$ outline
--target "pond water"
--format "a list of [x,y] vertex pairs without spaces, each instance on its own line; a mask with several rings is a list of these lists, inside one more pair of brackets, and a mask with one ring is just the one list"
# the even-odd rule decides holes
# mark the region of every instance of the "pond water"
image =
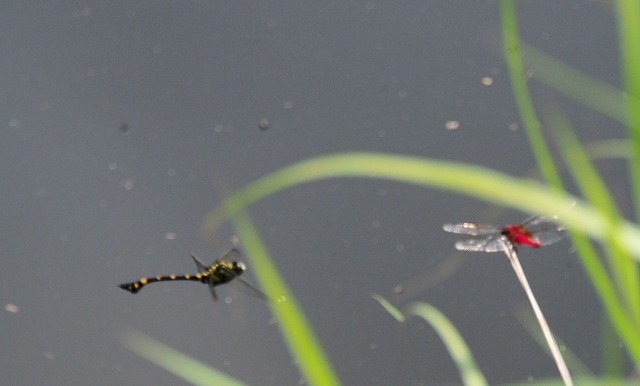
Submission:
[[[472,163],[520,177],[535,165],[515,107],[500,47],[498,2],[403,1],[386,4],[374,1],[317,3],[283,2],[152,2],[120,3],[51,1],[42,4],[11,2],[2,5],[1,24],[0,63],[4,91],[0,97],[3,216],[0,237],[5,258],[0,273],[3,316],[2,384],[180,384],[181,380],[123,348],[118,338],[129,329],[137,330],[251,385],[296,385],[302,378],[264,301],[223,285],[216,289],[221,300],[213,304],[205,286],[190,282],[153,284],[133,297],[116,286],[145,276],[194,273],[191,250],[208,264],[233,245],[234,231],[226,225],[215,240],[206,240],[200,231],[203,217],[229,192],[282,167],[318,155],[349,151],[374,151]],[[433,304],[455,323],[491,384],[558,376],[554,364],[513,315],[527,300],[503,255],[454,252],[455,237],[442,231],[442,223],[469,221],[518,222],[525,214],[493,211],[487,204],[452,193],[378,180],[328,179],[288,189],[253,205],[249,212],[282,275],[299,301],[343,384],[351,385],[432,385],[461,383],[458,372],[434,330],[418,317],[400,325],[370,297],[375,291],[399,306],[418,300]],[[615,19],[613,12],[593,2],[518,1],[521,35],[526,42],[603,81],[618,85]],[[600,371],[600,306],[567,240],[539,250],[523,250],[520,257],[552,329],[593,371]],[[621,126],[531,80],[535,105],[561,104],[584,140],[621,137]],[[622,161],[603,164],[612,184],[626,190],[626,170]],[[244,279],[255,284],[250,265]]]

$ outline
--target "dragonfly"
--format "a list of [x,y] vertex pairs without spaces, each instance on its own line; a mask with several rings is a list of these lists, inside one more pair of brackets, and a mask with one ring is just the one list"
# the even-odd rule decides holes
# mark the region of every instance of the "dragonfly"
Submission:
[[198,269],[198,273],[194,274],[175,275],[175,274],[164,276],[144,277],[134,282],[120,284],[119,287],[133,294],[137,293],[145,286],[151,283],[169,281],[193,281],[207,284],[214,301],[218,299],[215,289],[217,286],[228,283],[235,279],[251,289],[257,296],[263,299],[267,297],[259,290],[240,278],[246,269],[246,265],[238,260],[240,256],[240,252],[236,249],[232,249],[210,265],[206,265],[202,262],[194,255],[190,253]]
[[457,241],[454,247],[458,250],[465,251],[490,252],[504,252],[504,247],[501,241],[502,236],[510,242],[514,249],[518,246],[524,246],[532,248],[538,248],[554,243],[563,239],[566,235],[566,229],[562,226],[543,216],[533,216],[519,224],[500,227],[492,225],[468,223],[448,224],[443,225],[443,229],[448,232],[483,237]]

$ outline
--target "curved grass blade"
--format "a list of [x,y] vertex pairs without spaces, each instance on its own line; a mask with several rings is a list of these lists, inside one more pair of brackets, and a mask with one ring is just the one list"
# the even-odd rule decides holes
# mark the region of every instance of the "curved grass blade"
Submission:
[[568,65],[528,44],[521,42],[524,63],[533,74],[533,78],[546,86],[563,94],[623,124],[627,122],[624,109],[625,97],[623,92],[619,89],[604,82],[594,78],[573,68]]
[[464,384],[470,386],[482,386],[487,385],[487,381],[477,365],[470,350],[453,324],[438,310],[434,307],[424,302],[415,302],[408,305],[404,313],[399,310],[378,294],[373,294],[372,297],[399,322],[404,322],[407,316],[417,316],[422,318],[433,327],[440,337],[456,365]]
[[[228,197],[218,208],[208,214],[203,225],[205,234],[212,235],[221,224],[249,205],[281,190],[303,183],[326,178],[353,177],[387,179],[422,186],[451,190],[503,206],[515,208],[527,212],[551,217],[558,213],[563,213],[562,221],[570,230],[579,231],[606,243],[608,236],[613,235],[617,242],[636,258],[640,260],[640,232],[637,227],[623,220],[611,223],[606,216],[567,193],[550,190],[531,180],[511,177],[488,169],[459,163],[439,161],[406,156],[371,153],[345,153],[314,158],[291,165],[261,178]],[[628,311],[619,300],[612,282],[606,279],[606,271],[593,252],[590,258],[584,261],[589,264],[590,275],[607,311],[635,362],[640,364],[640,332],[628,315]],[[582,250],[589,250],[590,246],[586,238],[573,239],[582,254]]]
[[294,164],[262,177],[226,198],[221,205],[206,216],[204,224],[204,232],[211,237],[221,224],[249,205],[280,191],[296,185],[321,179],[345,177],[375,178],[391,180],[415,185],[453,191],[503,206],[518,209],[524,212],[552,217],[558,213],[563,213],[562,222],[569,228],[583,233],[600,241],[606,241],[607,234],[613,234],[619,243],[638,260],[640,260],[640,228],[626,221],[611,223],[603,215],[574,196],[558,191],[553,191],[530,179],[511,177],[493,170],[463,163],[440,161],[408,156],[362,152],[354,152],[321,156]]
[[382,307],[393,317],[399,322],[404,322],[406,319],[405,315],[398,309],[389,302],[383,297],[379,294],[373,293],[372,298],[379,302]]
[[121,339],[122,345],[138,355],[163,368],[169,372],[182,379],[195,385],[211,385],[244,386],[245,384],[223,373],[160,342],[140,332],[133,330],[128,330],[123,335]]
[[[595,207],[599,208],[602,213],[608,217],[610,222],[613,223],[621,219],[618,209],[604,182],[591,162],[586,151],[577,139],[569,122],[559,111],[554,111],[549,114],[551,124],[554,128],[558,144],[563,150],[561,153],[577,184],[580,188],[585,198]],[[603,243],[604,249],[607,254],[612,273],[623,297],[636,321],[636,324],[640,324],[640,279],[638,275],[637,263],[630,258],[629,254],[620,247],[612,235],[606,235],[611,241]]]
[[[628,351],[634,359],[636,365],[640,364],[640,353],[639,334],[637,320],[638,310],[636,301],[638,297],[637,293],[623,293],[635,285],[636,279],[621,278],[614,272],[616,283],[622,286],[621,293],[616,293],[613,282],[599,260],[593,248],[585,237],[570,230],[571,238],[596,289],[619,335],[624,339]],[[640,28],[640,6],[638,2],[617,1],[620,23],[620,37],[623,67],[625,69],[626,91],[630,97],[625,99],[627,111],[622,121],[628,123],[630,140],[630,168],[636,203],[640,202],[640,168],[637,161],[640,157],[640,110],[639,106],[640,86]],[[524,80],[520,50],[522,46],[519,40],[516,22],[515,2],[511,0],[501,0],[500,5],[505,56],[512,83],[512,88],[530,141],[536,138],[529,135],[529,128],[537,128],[534,110]],[[616,227],[615,223],[624,220],[611,217],[611,213],[596,206],[609,225],[600,240],[610,250],[619,249],[619,241],[612,232]],[[609,105],[615,98],[615,93],[608,88],[606,94]],[[609,106],[606,110],[619,118],[621,114],[619,109]],[[537,143],[530,142],[538,161],[541,161],[536,150]],[[600,97],[596,89],[591,89],[584,93]],[[552,174],[542,169],[542,174],[548,179]],[[626,305],[620,298],[632,300]],[[636,213],[640,213],[640,203],[636,207]],[[627,248],[626,253],[635,253]],[[593,196],[593,191],[586,194]],[[560,183],[554,183],[558,188]],[[540,168],[544,165],[539,162]]]

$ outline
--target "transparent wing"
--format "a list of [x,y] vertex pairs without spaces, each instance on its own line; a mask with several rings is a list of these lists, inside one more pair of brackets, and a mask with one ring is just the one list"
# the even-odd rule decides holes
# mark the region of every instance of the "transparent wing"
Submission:
[[459,223],[457,224],[444,224],[443,229],[448,232],[459,234],[465,234],[474,236],[485,235],[491,235],[496,234],[501,232],[501,228],[491,225],[482,224],[466,223]]
[[[240,253],[237,249],[232,249],[226,253],[220,258],[215,261],[235,261],[239,260]],[[196,265],[199,272],[202,273],[206,272],[211,266],[205,264],[194,255],[193,253],[189,252]]]
[[[225,271],[228,274],[233,276],[234,278],[230,284],[231,287],[244,289],[242,292],[248,293],[250,295],[263,300],[268,301],[272,301],[267,295],[241,278],[240,276],[236,274],[232,271],[224,267],[220,267],[220,269]],[[218,260],[231,261],[238,261],[240,256],[240,252],[234,248]],[[243,287],[239,287],[236,282],[242,283]],[[246,267],[241,263],[238,264],[242,264],[244,270]]]
[[194,261],[197,267],[198,271],[198,272],[203,273],[207,271],[208,270],[208,266],[206,265],[197,258],[193,253],[189,252],[190,255]]
[[564,228],[560,227],[555,227],[557,228],[542,231],[538,231],[532,234],[532,239],[537,242],[542,246],[552,244],[565,238],[566,236],[566,232]]
[[552,223],[552,222],[549,218],[544,216],[537,215],[528,218],[520,224],[525,228],[530,229],[531,227],[535,227],[541,224],[543,224]]
[[214,284],[212,275],[209,276],[208,284],[210,292],[214,301],[217,301],[218,299],[217,294],[215,290],[215,284]]
[[502,252],[503,250],[502,244],[500,242],[499,238],[493,237],[489,237],[484,239],[476,239],[460,240],[455,243],[455,247],[457,250],[464,251],[487,252]]
[[[199,273],[205,273],[209,270],[210,266],[205,265],[204,263],[200,261],[197,257],[190,252],[190,254],[196,265]],[[209,287],[209,289],[214,301],[217,301],[218,299],[215,289],[215,284],[213,281],[213,275],[209,274],[207,277],[207,283]]]
[[523,223],[523,227],[531,234],[531,239],[539,243],[543,246],[551,244],[561,240],[566,237],[566,228],[547,217],[541,216],[535,216],[528,219]]
[[266,300],[272,301],[271,299],[267,297],[267,295],[241,278],[240,277],[236,277],[236,281],[237,281],[241,283],[246,287],[242,287],[248,290],[247,293],[253,296],[263,300],[268,301]]
[[220,258],[217,260],[226,261],[235,261],[239,260],[240,256],[240,252],[236,249],[232,249],[226,253]]

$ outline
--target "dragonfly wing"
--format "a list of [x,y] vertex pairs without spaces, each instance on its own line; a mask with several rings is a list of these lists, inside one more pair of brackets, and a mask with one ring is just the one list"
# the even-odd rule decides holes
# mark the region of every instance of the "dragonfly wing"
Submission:
[[551,218],[542,216],[536,216],[526,220],[523,226],[531,235],[531,239],[543,246],[551,244],[563,239],[566,235],[566,231],[565,227],[553,221]]
[[236,249],[232,249],[226,253],[219,259],[217,260],[226,261],[235,261],[239,260],[240,256],[240,252]]
[[[484,252],[504,252],[504,246],[502,242],[500,240],[503,236],[499,237],[501,238],[495,238],[488,242],[485,246]],[[508,240],[506,241],[510,243]]]
[[212,275],[209,276],[208,284],[210,292],[214,301],[217,301],[218,299],[217,294],[215,290],[215,286]]
[[501,229],[495,226],[491,225],[484,224],[464,223],[459,223],[457,224],[444,224],[443,229],[448,232],[459,234],[465,234],[474,236],[483,235],[490,235],[500,233]]
[[566,237],[566,232],[564,228],[556,225],[553,229],[545,230],[540,231],[536,232],[532,235],[532,239],[539,243],[541,247],[542,246],[549,245],[561,240]]
[[540,224],[544,223],[548,223],[550,222],[549,218],[544,216],[538,215],[534,216],[532,216],[528,218],[521,223],[521,226],[526,227],[528,230],[530,227],[534,227]]
[[247,282],[241,278],[240,277],[236,277],[236,281],[238,281],[243,284],[245,288],[249,290],[249,294],[263,300],[270,300],[267,296],[267,295]]
[[[237,261],[240,256],[239,250],[233,249],[228,252],[224,254],[221,258],[217,259],[216,262],[221,261]],[[200,260],[192,253],[190,251],[190,254],[196,265],[199,272],[203,273],[209,270],[210,266],[206,265]]]
[[196,257],[193,253],[189,252],[197,267],[198,271],[198,272],[203,273],[208,269],[208,266],[206,265]]
[[[220,267],[219,269],[225,272],[225,276],[234,277],[229,285],[237,289],[240,288],[235,282],[240,282],[244,287],[247,291],[242,291],[260,299],[265,300],[271,300],[264,293],[247,282],[240,277],[239,274],[225,267]],[[217,298],[216,293],[215,293],[213,281],[213,277],[211,277],[209,284],[211,292],[215,301]],[[239,252],[236,250],[232,250],[235,251],[231,259],[236,260],[239,256]],[[230,257],[228,253],[219,260],[224,260]]]
[[493,237],[489,237],[484,239],[475,239],[461,240],[456,242],[455,247],[457,250],[464,251],[489,252],[500,252],[503,250],[498,238]]
[[522,223],[521,226],[526,229],[531,231],[556,229],[563,230],[566,228],[563,225],[559,224],[556,217],[535,216],[529,218]]

